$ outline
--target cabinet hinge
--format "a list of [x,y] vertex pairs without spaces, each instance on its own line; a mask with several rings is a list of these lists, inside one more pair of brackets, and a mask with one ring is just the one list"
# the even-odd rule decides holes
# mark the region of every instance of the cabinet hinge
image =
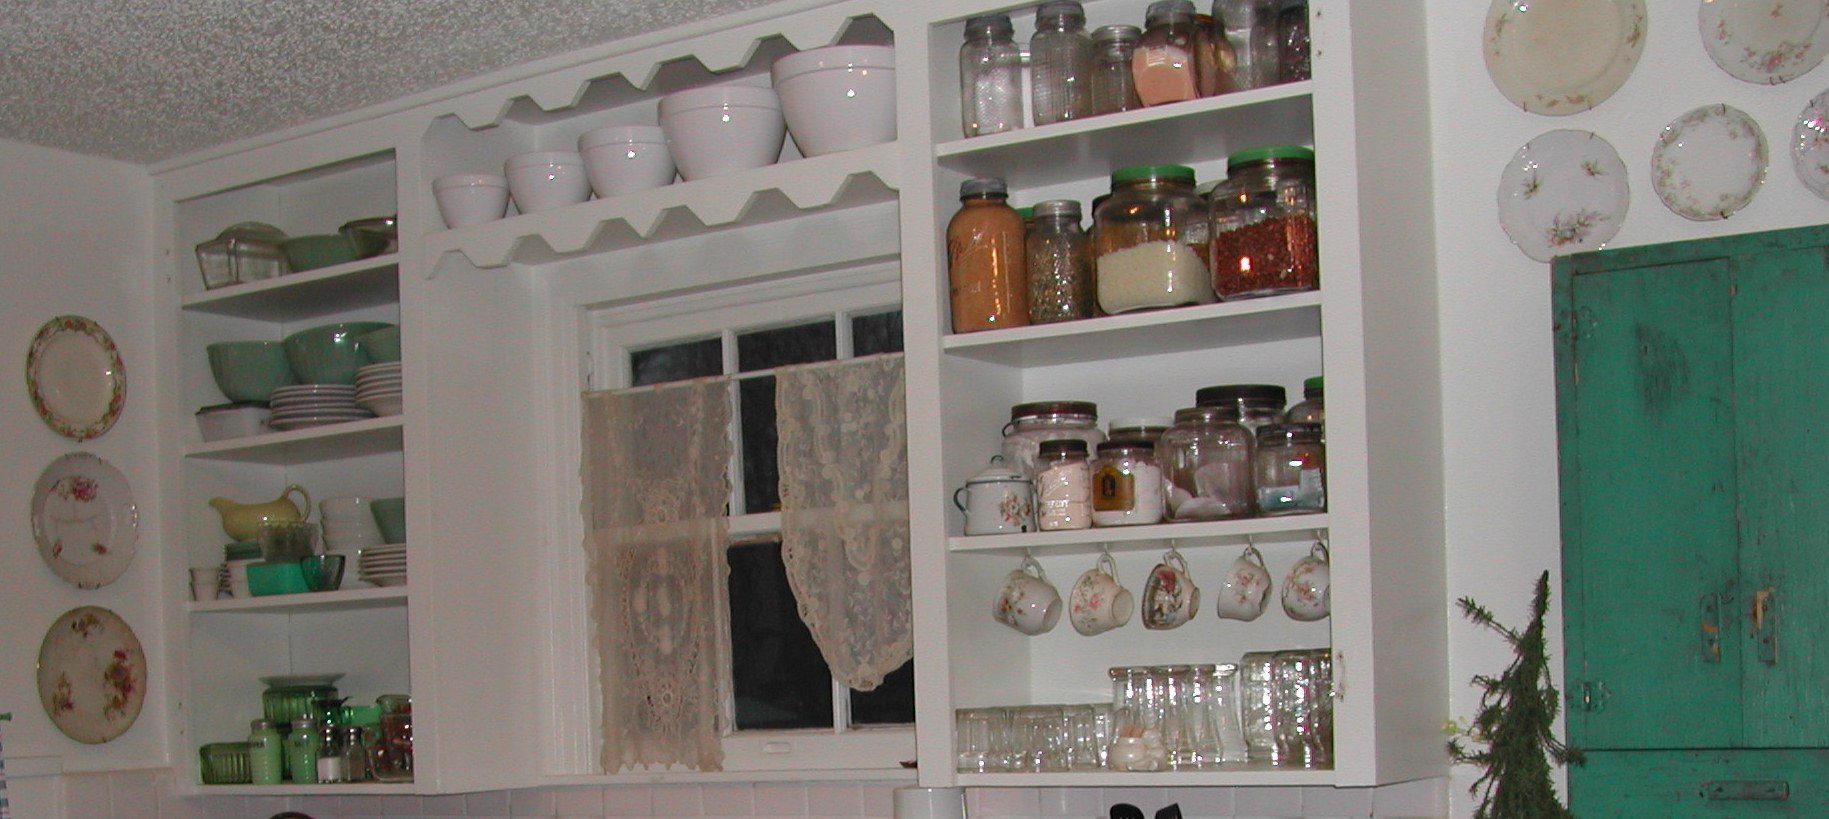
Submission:
[[1602,682],[1594,681],[1581,681],[1570,684],[1567,694],[1569,709],[1593,713],[1603,711],[1606,703],[1611,697],[1610,689]]

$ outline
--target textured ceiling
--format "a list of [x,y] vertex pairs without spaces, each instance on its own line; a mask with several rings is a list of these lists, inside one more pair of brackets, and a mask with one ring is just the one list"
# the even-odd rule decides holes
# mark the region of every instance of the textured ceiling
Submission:
[[636,35],[766,4],[766,0],[198,0],[15,0],[0,18],[0,137],[137,163],[149,163],[295,125],[595,43]]

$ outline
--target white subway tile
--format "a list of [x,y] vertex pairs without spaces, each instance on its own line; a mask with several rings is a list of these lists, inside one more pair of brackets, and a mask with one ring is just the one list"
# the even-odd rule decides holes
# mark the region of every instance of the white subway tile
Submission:
[[596,786],[567,786],[553,789],[556,816],[587,816],[599,819],[605,816],[604,788]]
[[1040,806],[1036,788],[974,788],[967,791],[968,815],[976,819],[1027,819],[1040,816]]
[[353,813],[361,815],[377,815],[381,813],[378,799],[374,797],[347,797],[331,795],[308,795],[296,797],[294,801],[295,810],[308,814],[318,819],[336,819]]
[[808,815],[808,798],[806,786],[792,783],[759,783],[754,786],[755,817],[803,817]]
[[[213,796],[204,798],[205,812],[210,819],[245,819],[252,814],[248,811],[246,798],[237,796]],[[66,812],[66,815],[79,815]]]
[[808,802],[808,815],[815,817],[841,817],[847,819],[855,819],[862,816],[861,791],[857,785],[849,783],[811,784],[807,788]]
[[114,815],[111,799],[110,775],[105,773],[95,774],[64,774],[61,781],[63,792],[62,799],[67,817],[105,817]]
[[554,788],[528,788],[509,791],[510,807],[509,815],[513,817],[553,817],[557,815],[555,792]]
[[464,795],[459,794],[426,796],[421,798],[420,817],[462,817],[467,815]]
[[711,817],[751,817],[756,811],[753,785],[746,783],[714,783],[705,785],[700,792],[703,815]]
[[[654,805],[653,788],[646,785],[611,785],[598,790],[599,807],[597,812],[589,815],[609,817],[646,817],[654,815]],[[562,815],[587,812],[582,805],[578,808],[568,807],[565,791],[560,791],[557,811]]]
[[651,815],[660,819],[691,819],[704,815],[700,786],[693,785],[674,785],[672,786],[656,786],[651,789]]
[[872,819],[892,819],[894,812],[894,792],[898,786],[891,784],[866,784],[861,787],[862,816]]
[[1377,788],[1374,798],[1373,815],[1377,817],[1444,817],[1449,816],[1448,779],[1443,777],[1400,783]]
[[1235,813],[1241,815],[1275,817],[1302,817],[1304,812],[1302,787],[1245,787],[1234,790]]
[[1234,789],[1223,787],[1183,787],[1174,789],[1174,801],[1180,805],[1182,815],[1188,819],[1220,819],[1233,816],[1235,812],[1235,800]]
[[1037,794],[1039,817],[1073,817],[1080,819],[1106,816],[1108,811],[1103,801],[1103,791],[1098,788],[1039,788]]
[[379,810],[370,809],[370,812],[384,816],[397,817],[420,817],[424,815],[423,805],[420,797],[411,795],[389,794],[378,797],[378,804]]
[[462,795],[464,806],[464,815],[470,817],[506,817],[510,815],[510,806],[511,802],[510,791],[503,790],[472,793]]
[[1357,817],[1367,819],[1372,815],[1375,788],[1342,788],[1318,786],[1304,788],[1303,793],[1303,806],[1306,816],[1345,817]]
[[1121,803],[1134,805],[1142,811],[1146,817],[1153,817],[1156,811],[1174,800],[1169,789],[1159,788],[1127,787],[1125,788],[1105,788],[1102,793],[1104,808],[1098,815],[1103,816],[1109,815],[1110,806]]

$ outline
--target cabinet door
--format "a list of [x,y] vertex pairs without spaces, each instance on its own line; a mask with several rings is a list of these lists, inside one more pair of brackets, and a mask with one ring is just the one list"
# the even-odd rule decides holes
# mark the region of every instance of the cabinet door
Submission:
[[1570,742],[1592,749],[1732,747],[1738,744],[1740,723],[1739,643],[1725,635],[1741,594],[1732,579],[1737,573],[1733,369],[1729,264],[1721,258],[1558,276],[1561,326],[1557,339],[1558,405],[1561,466]]

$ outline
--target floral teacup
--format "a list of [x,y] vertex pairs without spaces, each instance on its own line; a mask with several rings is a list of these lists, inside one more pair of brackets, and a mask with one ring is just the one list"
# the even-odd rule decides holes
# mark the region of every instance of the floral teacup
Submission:
[[1242,555],[1234,561],[1223,580],[1216,604],[1220,617],[1245,621],[1255,620],[1266,608],[1272,581],[1261,554],[1254,547],[1248,546]]
[[1331,605],[1330,568],[1328,551],[1324,544],[1316,543],[1310,553],[1297,561],[1284,582],[1282,593],[1282,605],[1287,614],[1293,619],[1304,621],[1318,620],[1329,616]]
[[1039,635],[1052,629],[1058,620],[1061,600],[1057,590],[1049,583],[1040,565],[1032,558],[1025,558],[1022,567],[1009,573],[994,603],[993,616],[1000,622],[1028,635]]
[[1133,594],[1121,586],[1115,577],[1115,562],[1108,553],[1101,555],[1096,566],[1081,575],[1069,594],[1069,616],[1075,630],[1084,635],[1093,636],[1128,624],[1132,612]]

